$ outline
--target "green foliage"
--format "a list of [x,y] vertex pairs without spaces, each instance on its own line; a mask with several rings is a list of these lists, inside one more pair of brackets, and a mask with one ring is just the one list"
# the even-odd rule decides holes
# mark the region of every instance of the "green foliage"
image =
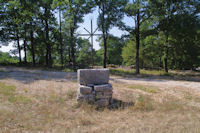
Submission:
[[17,57],[13,57],[9,55],[9,53],[0,52],[0,64],[13,64],[18,63],[18,61]]
[[[34,64],[45,65],[49,67],[54,66],[65,67],[70,70],[78,67],[84,68],[89,67],[91,60],[91,50],[89,42],[81,39],[76,36],[76,31],[83,21],[83,17],[98,7],[99,14],[97,20],[98,29],[104,34],[100,37],[100,50],[94,51],[94,61],[95,65],[110,64],[119,65],[136,66],[137,73],[139,73],[138,67],[143,68],[160,69],[164,68],[175,69],[194,69],[200,66],[200,41],[199,35],[200,21],[199,17],[200,9],[200,0],[182,0],[178,1],[164,0],[135,0],[131,1],[125,0],[115,0],[111,1],[105,0],[44,0],[37,1],[17,0],[0,0],[0,46],[13,42],[15,50],[11,51],[20,57],[12,57],[7,53],[0,53],[0,63],[8,64],[11,63],[18,63],[17,59],[26,63],[32,62]],[[115,37],[109,32],[114,26],[118,26],[121,30],[125,30],[129,33],[123,39]],[[122,20],[125,15],[133,20],[132,27],[124,24]],[[21,51],[25,51],[26,58],[20,59]],[[59,21],[57,21],[56,11],[59,11]]]
[[104,48],[103,50],[104,54],[103,59],[103,67],[106,68],[107,58],[107,40],[109,35],[109,31],[112,27],[120,24],[123,17],[123,14],[122,9],[126,6],[127,0],[116,0],[112,1],[100,0],[95,0],[95,2],[99,9],[99,15],[97,19],[97,23],[98,27],[102,33],[102,39],[101,37],[103,44]]
[[[170,25],[171,29],[169,29],[168,34],[169,32],[168,39],[168,45],[166,45],[166,33],[161,31],[156,35],[149,35],[141,40],[140,53],[140,67],[144,68],[159,69],[163,67],[163,63],[166,56],[166,46],[168,49],[167,57],[168,59],[168,67],[172,69],[190,69],[197,68],[199,65],[199,56],[197,55],[200,55],[199,50],[199,34],[198,30],[199,24],[199,19],[195,16],[190,15],[187,13],[183,13],[185,14],[178,15],[174,15],[170,20]],[[131,65],[135,65],[135,56],[134,56],[136,52],[135,48],[135,44],[132,40],[128,40],[122,52],[123,62],[124,64],[129,66]],[[146,27],[142,26],[143,31],[152,25],[148,25],[148,27]]]
[[[111,64],[118,65],[122,64],[122,62],[123,60],[121,55],[123,46],[124,46],[124,41],[123,43],[122,39],[119,38],[114,36],[108,36],[107,41],[107,64]],[[103,45],[103,41],[100,42],[100,47],[101,47],[98,51],[98,57],[99,55],[102,61],[103,58],[103,51],[104,53]]]
[[95,51],[94,62],[95,65],[100,65],[98,66],[103,65],[103,56],[104,58],[103,53],[103,49],[98,49],[100,50]]
[[123,47],[122,52],[123,64],[128,66],[136,64],[135,63],[135,52],[136,54],[135,45],[135,41],[132,39],[131,39],[127,41],[125,46]]
[[80,66],[81,68],[88,67],[91,63],[91,55],[90,57],[91,53],[91,46],[88,40],[84,40],[80,38],[79,38],[77,42],[77,43],[79,47],[77,50],[77,62]]
[[126,7],[125,6],[124,13],[128,16],[134,18],[133,24],[134,26],[134,28],[130,28],[129,26],[125,26],[124,25],[125,29],[129,29],[127,31],[133,36],[135,36],[136,46],[135,59],[136,73],[139,74],[140,72],[140,59],[139,61],[140,55],[140,51],[141,31],[141,27],[144,23],[144,22],[148,20],[151,16],[150,11],[151,13],[151,5],[149,5],[149,1],[147,0],[134,0],[136,1],[129,2]]
[[141,65],[142,67],[151,68],[161,68],[162,66],[163,51],[164,49],[163,47],[164,41],[161,33],[160,35],[156,36],[149,36],[145,38],[142,42],[143,44],[141,48]]
[[9,86],[1,82],[0,83],[0,94],[4,96],[9,96],[9,97],[14,95],[15,89],[17,87],[13,86],[9,85]]
[[171,42],[170,42],[172,46],[170,51],[170,55],[169,55],[171,59],[169,63],[170,63],[171,68],[176,69],[191,69],[195,68],[200,65],[198,55],[200,55],[200,49],[199,34],[197,28],[198,27],[200,27],[199,19],[195,16],[186,13],[183,14],[174,16],[172,21],[171,22],[173,26],[173,30],[171,32]]
[[[131,75],[135,75],[136,74],[135,69],[130,69],[116,68],[108,68],[110,69],[110,73],[114,75],[125,76]],[[162,70],[149,70],[141,69],[141,74],[145,76],[157,75],[160,76],[170,76],[173,74],[169,73],[166,73]]]
[[111,1],[103,0],[95,0],[96,4],[99,8],[100,10],[99,15],[97,21],[98,26],[101,31],[106,33],[107,35],[105,36],[107,36],[110,29],[114,26],[118,25],[122,19],[124,14],[123,14],[122,10],[124,9],[122,8],[125,8],[127,1],[128,0],[115,0]]
[[31,100],[27,97],[21,95],[19,96],[12,96],[8,98],[8,101],[12,103],[16,103],[27,104],[31,102]]

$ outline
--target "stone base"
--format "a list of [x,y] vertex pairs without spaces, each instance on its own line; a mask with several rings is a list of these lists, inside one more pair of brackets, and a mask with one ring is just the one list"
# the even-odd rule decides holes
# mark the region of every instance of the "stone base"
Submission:
[[95,103],[97,104],[97,107],[104,107],[110,105],[112,101],[112,97],[113,89],[111,84],[104,84],[102,85],[94,85],[86,86],[80,85],[78,89],[77,100],[78,102],[82,102]]

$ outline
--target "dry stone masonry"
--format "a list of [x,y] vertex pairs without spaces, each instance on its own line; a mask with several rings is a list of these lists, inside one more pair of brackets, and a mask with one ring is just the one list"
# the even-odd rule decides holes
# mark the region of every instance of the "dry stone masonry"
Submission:
[[110,105],[112,102],[112,96],[113,90],[112,85],[108,83],[109,81],[109,70],[107,69],[79,69],[78,72],[78,81],[79,85],[77,97],[77,101],[80,102],[96,103],[98,107],[104,107]]

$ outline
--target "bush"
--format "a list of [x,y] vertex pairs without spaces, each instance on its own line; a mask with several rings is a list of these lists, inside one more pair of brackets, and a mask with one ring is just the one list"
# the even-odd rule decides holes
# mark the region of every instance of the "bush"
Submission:
[[18,61],[17,57],[12,57],[9,53],[5,52],[0,52],[0,64],[13,64],[18,63]]

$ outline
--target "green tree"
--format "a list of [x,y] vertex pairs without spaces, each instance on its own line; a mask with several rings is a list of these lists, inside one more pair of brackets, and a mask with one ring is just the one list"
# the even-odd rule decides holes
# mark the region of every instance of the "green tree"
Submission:
[[18,61],[18,57],[14,56],[16,57],[12,57],[9,53],[5,52],[1,52],[0,50],[0,64],[11,64],[19,62]]
[[163,35],[160,33],[157,35],[151,35],[147,37],[143,40],[142,41],[141,54],[140,58],[141,60],[140,64],[143,69],[143,67],[148,68],[162,68],[162,59],[163,55],[164,47],[163,48],[164,39]]
[[89,67],[89,65],[91,61],[91,57],[89,56],[91,52],[90,49],[91,46],[90,45],[89,41],[85,39],[78,38],[77,41],[77,47],[78,45],[77,50],[77,55],[76,53],[77,57],[77,64],[80,65],[78,66],[82,68]]
[[19,60],[20,65],[22,61],[21,54],[21,47],[20,45],[21,33],[22,19],[21,21],[22,16],[21,13],[21,9],[22,9],[20,1],[10,1],[12,0],[8,1],[7,2],[5,5],[7,7],[5,7],[7,11],[6,12],[6,19],[4,21],[4,26],[7,28],[3,30],[7,30],[9,34],[9,39],[10,41],[14,41],[16,46],[15,47],[17,48],[18,52]]
[[45,37],[46,53],[46,65],[50,67],[51,67],[53,62],[52,57],[52,45],[53,45],[51,41],[50,42],[50,37],[51,25],[55,19],[53,14],[52,1],[53,0],[42,0],[44,1],[40,1],[40,8],[42,8],[40,12],[41,12],[40,18],[42,19],[45,33]]
[[165,36],[164,53],[164,68],[165,72],[168,72],[168,67],[169,49],[174,46],[170,42],[170,38],[172,38],[171,33],[173,33],[173,29],[175,29],[178,31],[179,31],[178,27],[177,27],[171,23],[174,21],[176,21],[174,18],[174,16],[181,14],[182,14],[185,12],[187,12],[191,14],[197,14],[199,11],[199,1],[195,0],[190,1],[184,0],[177,1],[165,0],[152,0],[151,3],[152,9],[153,9],[152,11],[154,15],[154,16],[158,18],[158,29],[163,32]]
[[[124,45],[123,39],[113,36],[109,35],[111,36],[108,36],[107,41],[107,64],[111,64],[120,65],[122,64],[122,59],[121,52],[122,54],[122,49]],[[103,47],[104,45],[102,40],[100,44],[101,49],[99,51],[100,57],[101,55],[103,60],[104,51],[104,47]]]
[[78,28],[78,24],[83,22],[83,19],[84,15],[92,11],[92,9],[94,6],[93,1],[91,0],[66,0],[68,1],[64,1],[63,4],[64,11],[63,12],[63,16],[65,20],[64,24],[65,23],[66,23],[65,25],[69,31],[70,41],[70,45],[69,49],[70,53],[69,55],[70,59],[70,62],[72,62],[72,66],[75,71],[76,61],[75,62],[76,45],[76,39],[74,35],[77,28]]
[[2,45],[8,45],[9,37],[9,31],[7,27],[6,28],[6,23],[8,18],[7,7],[6,9],[7,5],[6,7],[7,1],[5,0],[0,0],[0,49]]
[[136,74],[138,74],[140,73],[139,68],[139,53],[140,43],[141,29],[140,29],[142,24],[151,17],[151,12],[149,2],[148,0],[133,0],[133,1],[128,3],[128,4],[124,10],[124,11],[128,17],[130,17],[134,18],[134,27],[132,28],[127,27],[123,28],[130,32],[134,37],[135,35],[136,45],[136,54],[135,59],[136,63]]
[[22,31],[23,47],[25,55],[24,60],[26,63],[28,56],[29,51],[32,59],[28,61],[32,62],[32,63],[34,67],[36,63],[35,58],[35,42],[36,40],[34,35],[37,28],[36,28],[38,24],[36,20],[37,20],[39,12],[39,5],[38,1],[30,0],[23,0],[25,1],[20,1],[22,9],[21,11],[21,15],[22,15],[21,19],[23,23],[22,24]]
[[123,64],[129,66],[136,64],[135,63],[135,55],[136,51],[134,47],[136,44],[135,45],[135,40],[133,37],[132,39],[126,40],[125,46],[123,47],[121,57],[122,55],[123,60]]
[[199,35],[198,30],[200,26],[200,22],[198,16],[193,15],[191,14],[186,13],[182,14],[176,14],[171,22],[173,28],[172,29],[170,35],[171,33],[171,44],[173,44],[171,48],[169,58],[171,58],[171,60],[169,60],[169,64],[171,68],[182,69],[193,69],[198,66],[199,62],[198,55],[200,55],[200,48]]
[[109,34],[109,30],[114,26],[118,24],[123,17],[123,13],[121,12],[125,5],[126,5],[127,1],[128,0],[111,0],[113,1],[105,0],[95,0],[97,7],[98,5],[99,11],[98,21],[97,21],[99,29],[102,31],[103,35],[102,35],[104,47],[104,52],[103,67],[106,68],[107,58],[107,41]]
[[64,59],[63,55],[64,51],[63,39],[62,35],[63,37],[62,32],[62,11],[64,10],[63,5],[64,5],[64,1],[62,0],[55,0],[53,1],[53,5],[58,11],[59,9],[59,42],[60,44],[58,50],[60,54],[60,60],[62,68],[64,64]]

